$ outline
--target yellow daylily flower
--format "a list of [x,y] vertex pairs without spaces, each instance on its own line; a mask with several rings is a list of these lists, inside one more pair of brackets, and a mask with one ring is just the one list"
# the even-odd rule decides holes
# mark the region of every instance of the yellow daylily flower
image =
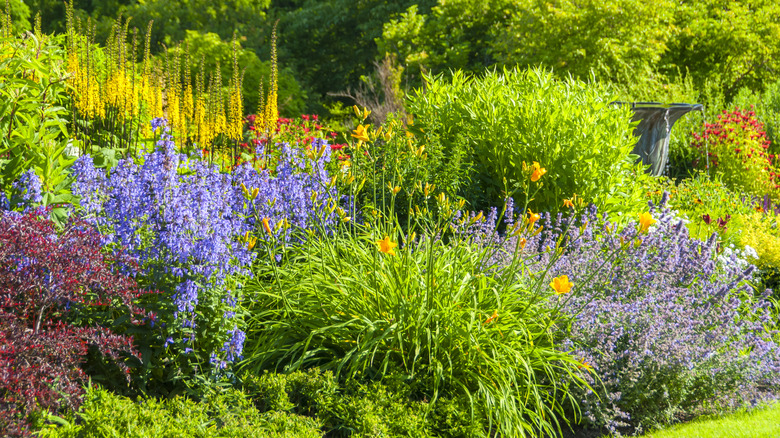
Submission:
[[653,224],[657,221],[651,217],[653,216],[648,212],[639,214],[639,221],[640,225],[639,232],[644,234],[649,228]]
[[553,280],[549,285],[555,290],[557,294],[564,294],[570,292],[571,288],[573,287],[573,283],[570,282],[567,275],[563,275],[553,279]]
[[358,125],[358,127],[353,131],[352,136],[353,137],[359,140],[364,142],[368,142],[369,140],[368,125]]
[[547,171],[546,169],[541,167],[539,163],[534,161],[533,164],[533,172],[531,176],[531,181],[534,182],[538,181]]
[[537,213],[533,213],[529,208],[528,212],[529,216],[528,222],[529,220],[529,224],[533,225],[534,223],[540,219],[540,215]]

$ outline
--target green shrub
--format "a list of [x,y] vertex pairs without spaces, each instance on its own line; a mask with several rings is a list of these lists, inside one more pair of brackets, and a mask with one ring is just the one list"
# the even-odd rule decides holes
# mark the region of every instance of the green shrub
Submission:
[[[298,371],[287,374],[265,373],[259,376],[251,374],[244,376],[244,387],[261,411],[274,410],[291,412],[299,415],[314,416],[330,436],[409,436],[420,437],[431,436],[430,429],[433,425],[426,421],[426,415],[430,407],[428,403],[412,400],[410,387],[392,375],[385,376],[383,382],[371,382],[364,384],[351,379],[340,386],[332,372],[323,372],[313,369],[306,372]],[[468,404],[459,406],[461,415],[468,411]]]
[[[317,367],[334,372],[340,380],[380,380],[393,372],[417,390],[416,397],[435,403],[440,397],[469,401],[468,422],[487,425],[480,436],[498,433],[509,437],[557,432],[564,404],[572,404],[567,385],[581,384],[580,363],[557,345],[552,327],[559,323],[556,307],[544,304],[553,292],[523,276],[517,263],[486,273],[484,264],[491,254],[465,239],[440,240],[452,218],[443,217],[436,225],[426,221],[410,228],[409,233],[420,232],[419,242],[411,235],[404,237],[404,247],[393,249],[402,236],[378,226],[353,228],[351,232],[323,239],[309,238],[306,253],[295,256],[281,266],[255,266],[255,280],[244,285],[250,315],[245,348],[245,370],[256,374],[268,369],[286,372]],[[439,204],[446,204],[446,197],[439,195]],[[376,409],[358,406],[354,409]]]
[[759,92],[755,92],[745,87],[738,92],[733,101],[733,104],[741,108],[749,108],[754,110],[756,118],[764,124],[767,138],[770,142],[770,146],[769,151],[774,154],[780,153],[780,80],[767,86],[763,93]]
[[280,412],[259,413],[244,394],[236,390],[229,390],[222,393],[209,395],[204,400],[197,402],[181,397],[164,400],[149,399],[134,401],[99,388],[89,388],[83,405],[72,419],[49,417],[51,424],[43,426],[39,433],[41,438],[92,437],[104,437],[113,436],[145,438],[149,437],[184,438],[196,437],[255,438],[261,437],[304,438],[322,437],[317,424],[313,419]]
[[428,77],[427,89],[408,101],[408,111],[416,116],[412,132],[438,137],[444,151],[451,153],[465,149],[468,158],[465,164],[471,172],[471,187],[460,187],[475,209],[502,204],[507,187],[515,188],[524,183],[526,177],[523,164],[535,161],[548,170],[544,185],[531,202],[530,207],[535,210],[561,210],[563,200],[576,195],[606,211],[639,211],[642,207],[641,181],[646,178],[641,167],[635,164],[635,156],[629,155],[637,140],[632,136],[629,109],[610,105],[613,96],[607,87],[571,79],[561,82],[548,72],[540,69],[491,71],[480,77],[469,77],[456,71],[450,81]]

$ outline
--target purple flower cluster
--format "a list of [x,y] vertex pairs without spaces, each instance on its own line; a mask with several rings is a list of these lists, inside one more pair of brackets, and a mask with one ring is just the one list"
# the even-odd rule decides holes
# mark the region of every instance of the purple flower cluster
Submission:
[[[12,185],[12,189],[15,193],[18,200],[18,204],[29,208],[37,204],[41,203],[43,199],[42,194],[42,183],[40,179],[33,169],[28,169],[26,172],[22,173],[16,181]],[[8,204],[7,208],[10,208],[10,204],[4,195],[5,202],[0,201],[0,204]]]
[[[644,234],[635,222],[620,228],[591,207],[579,217],[542,217],[543,232],[528,237],[520,256],[532,276],[546,276],[538,283],[545,287],[555,277],[566,274],[575,287],[565,296],[557,296],[553,301],[572,321],[561,346],[583,361],[583,369],[593,369],[588,376],[595,392],[583,391],[579,394],[585,419],[592,425],[609,428],[612,432],[639,431],[649,426],[669,423],[698,414],[753,404],[758,400],[775,396],[780,380],[780,351],[776,321],[766,294],[756,294],[748,284],[755,268],[738,260],[718,261],[716,235],[704,242],[690,237],[683,223],[662,207],[650,208],[656,223]],[[484,226],[471,228],[470,234],[481,241],[498,241],[489,265],[511,263],[518,238],[497,236]]]
[[[175,309],[172,316],[190,334],[197,325],[196,316],[199,302],[203,302],[203,295],[222,290],[224,298],[215,302],[232,303],[229,310],[219,313],[223,320],[219,327],[236,327],[227,321],[235,316],[235,301],[224,280],[230,276],[249,274],[248,268],[257,255],[242,237],[248,232],[264,237],[263,218],[270,225],[279,241],[289,240],[297,228],[328,226],[333,220],[320,205],[334,195],[324,189],[329,178],[324,167],[329,157],[329,149],[316,161],[299,149],[282,144],[283,156],[274,176],[264,170],[259,172],[247,163],[228,173],[220,172],[217,166],[177,153],[164,119],[156,119],[151,122],[154,129],[162,129],[156,150],[138,157],[140,164],[130,159],[121,160],[108,174],[95,167],[90,156],[79,157],[72,169],[74,176],[73,193],[81,197],[81,210],[102,228],[111,242],[134,254],[143,273],[150,278],[173,278],[174,284],[168,287]],[[235,330],[227,332],[232,346],[224,352],[231,358],[240,357],[242,337],[235,334]],[[252,200],[247,199],[242,184],[251,191],[258,188],[258,196]]]

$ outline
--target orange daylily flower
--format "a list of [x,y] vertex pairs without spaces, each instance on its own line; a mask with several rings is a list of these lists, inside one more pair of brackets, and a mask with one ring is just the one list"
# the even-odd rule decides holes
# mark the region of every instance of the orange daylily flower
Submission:
[[573,283],[569,281],[568,277],[567,275],[563,275],[553,279],[553,280],[549,285],[555,290],[557,294],[564,294],[570,292],[571,288],[573,287]]
[[574,205],[571,199],[564,199],[563,202],[564,207],[574,208]]
[[397,247],[397,243],[390,240],[389,236],[385,236],[385,238],[376,242],[379,246],[379,251],[391,255],[396,255],[396,254],[393,248]]
[[268,217],[264,217],[262,220],[263,227],[265,230],[269,235],[272,234],[272,230],[269,223],[270,219]]
[[497,309],[491,316],[487,318],[483,324],[484,325],[494,321],[498,316]]

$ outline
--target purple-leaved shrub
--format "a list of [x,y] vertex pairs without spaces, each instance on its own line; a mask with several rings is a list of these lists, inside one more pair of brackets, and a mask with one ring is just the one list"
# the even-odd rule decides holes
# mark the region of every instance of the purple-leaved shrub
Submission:
[[[543,215],[541,232],[535,235],[503,236],[496,233],[495,212],[489,214],[487,223],[475,223],[468,231],[475,240],[495,247],[495,254],[486,266],[511,263],[517,249],[531,279],[544,287],[555,277],[565,274],[574,285],[571,292],[552,302],[570,316],[570,324],[562,333],[561,347],[580,358],[591,374],[592,391],[580,390],[581,408],[586,425],[606,428],[615,433],[637,432],[654,425],[672,423],[695,415],[752,405],[761,400],[776,397],[780,381],[780,349],[774,312],[767,298],[769,291],[757,295],[748,284],[756,268],[735,257],[717,259],[718,250],[715,235],[706,242],[691,238],[683,222],[671,214],[662,204],[649,209],[656,221],[644,234],[635,222],[621,228],[591,207],[578,216]],[[517,244],[520,238],[526,238],[522,250]]]
[[329,200],[336,202],[334,191],[326,189],[329,178],[325,166],[330,157],[330,149],[318,143],[320,154],[283,144],[280,162],[273,173],[244,164],[227,173],[196,157],[188,157],[177,152],[164,119],[154,119],[151,127],[160,130],[160,138],[154,151],[139,157],[140,164],[130,159],[122,160],[108,173],[95,167],[90,156],[81,156],[73,166],[73,193],[81,197],[81,212],[104,230],[108,242],[124,249],[135,256],[147,281],[157,289],[168,291],[169,300],[160,307],[159,317],[160,339],[165,339],[164,348],[177,348],[186,354],[196,353],[202,361],[208,360],[217,369],[225,368],[228,362],[240,359],[244,337],[240,319],[240,276],[249,274],[249,267],[257,257],[270,254],[247,242],[247,233],[270,243],[290,242],[302,234],[295,230],[330,226],[333,216],[322,206]]

